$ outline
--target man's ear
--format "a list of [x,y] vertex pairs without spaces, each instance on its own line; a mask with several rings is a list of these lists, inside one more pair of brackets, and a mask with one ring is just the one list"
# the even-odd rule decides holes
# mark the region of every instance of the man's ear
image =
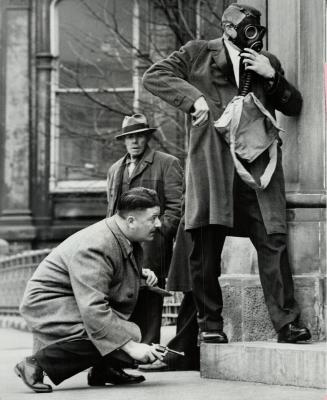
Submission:
[[227,36],[233,39],[234,37],[235,39],[236,34],[237,34],[235,30],[233,25],[231,24],[226,23],[224,27],[224,31]]
[[128,215],[125,219],[128,225],[130,225],[134,223],[135,219],[136,218],[132,215]]

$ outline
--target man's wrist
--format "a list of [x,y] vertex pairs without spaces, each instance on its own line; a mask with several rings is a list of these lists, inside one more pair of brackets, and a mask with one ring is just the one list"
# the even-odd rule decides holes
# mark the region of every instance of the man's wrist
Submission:
[[266,78],[267,80],[272,82],[274,81],[276,76],[276,72],[275,69],[272,68],[271,72],[266,76]]
[[120,349],[124,351],[128,354],[129,354],[129,353],[135,346],[136,342],[132,341],[134,340],[130,340],[122,346],[121,347]]

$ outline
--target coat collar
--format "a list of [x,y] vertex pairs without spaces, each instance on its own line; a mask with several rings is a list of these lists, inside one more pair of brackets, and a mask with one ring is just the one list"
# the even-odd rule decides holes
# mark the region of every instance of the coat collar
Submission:
[[[133,179],[139,175],[142,174],[149,164],[152,164],[154,159],[155,151],[151,149],[148,145],[141,159],[133,172],[131,179]],[[122,164],[122,166],[125,166],[126,159],[128,156],[128,154],[126,154],[123,159]]]
[[106,219],[105,220],[106,225],[116,238],[121,248],[123,256],[126,260],[128,257],[131,261],[135,269],[139,272],[141,267],[140,261],[142,256],[142,249],[139,243],[134,242],[133,244],[129,241],[118,226],[115,220],[115,216]]
[[225,47],[223,40],[223,38],[217,38],[219,39],[215,39],[208,41],[208,48],[211,53],[214,60],[217,65],[224,75],[227,76],[230,81],[234,84],[235,84],[235,79],[234,75],[233,68],[231,61],[229,58],[228,52]]
[[105,220],[107,226],[114,235],[118,241],[120,246],[121,247],[124,258],[126,258],[132,253],[133,249],[133,247],[131,243],[126,237],[118,226],[115,220],[114,216],[110,217]]

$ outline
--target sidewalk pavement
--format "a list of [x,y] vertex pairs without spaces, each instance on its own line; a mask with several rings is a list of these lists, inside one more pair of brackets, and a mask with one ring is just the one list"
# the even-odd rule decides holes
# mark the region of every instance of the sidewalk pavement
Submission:
[[[0,400],[32,400],[36,399],[53,400],[168,400],[305,400],[327,400],[327,397],[323,390],[309,389],[293,387],[264,385],[262,384],[205,379],[200,378],[199,373],[195,371],[177,372],[146,373],[146,382],[137,385],[127,386],[108,386],[104,388],[90,388],[86,382],[86,372],[81,373],[54,388],[54,392],[47,394],[37,394],[28,389],[14,373],[13,369],[16,363],[26,356],[31,354],[32,337],[30,333],[2,327],[0,331]],[[173,327],[163,327],[163,342],[167,342],[173,333]],[[134,369],[131,373],[138,374]]]

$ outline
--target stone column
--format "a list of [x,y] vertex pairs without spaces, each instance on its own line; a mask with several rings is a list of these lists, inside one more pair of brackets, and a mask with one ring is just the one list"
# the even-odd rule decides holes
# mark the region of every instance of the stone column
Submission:
[[34,230],[31,220],[30,195],[30,108],[29,104],[30,92],[29,35],[29,27],[30,7],[29,0],[13,0],[2,3],[2,24],[1,28],[2,40],[2,112],[2,130],[1,134],[3,146],[2,179],[1,191],[0,234],[4,239],[15,240],[21,243],[31,240],[34,236]]
[[50,118],[51,82],[52,56],[50,46],[50,10],[51,0],[33,0],[33,14],[34,18],[32,26],[33,35],[35,67],[33,100],[35,104],[35,111],[33,115],[32,147],[33,161],[32,169],[33,173],[32,186],[33,184],[32,207],[35,225],[38,233],[38,240],[44,239],[49,232],[48,227],[51,222],[51,201],[49,193],[50,153],[50,141],[51,127]]

